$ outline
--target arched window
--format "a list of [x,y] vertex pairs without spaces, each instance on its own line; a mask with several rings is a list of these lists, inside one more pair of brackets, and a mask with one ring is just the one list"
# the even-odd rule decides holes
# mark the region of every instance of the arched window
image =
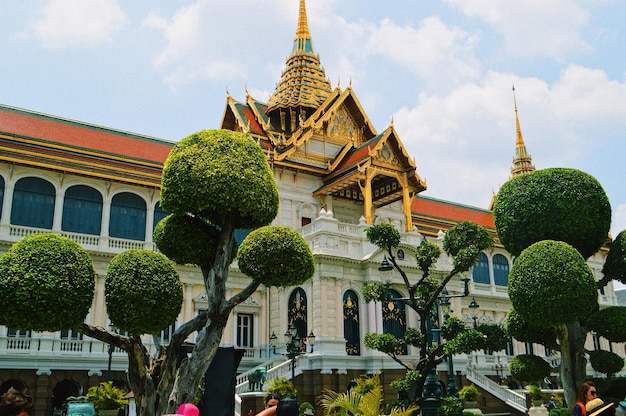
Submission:
[[47,229],[52,229],[55,203],[55,190],[53,185],[44,179],[32,177],[19,179],[15,185],[11,213],[11,224]]
[[492,260],[493,264],[494,281],[495,285],[500,286],[508,286],[509,263],[506,257],[500,254],[495,254]]
[[346,351],[348,355],[360,355],[360,347],[359,308],[358,297],[354,291],[349,290],[344,293],[343,300],[344,337],[346,340]]
[[3,177],[1,175],[0,178],[0,218],[2,218],[2,210],[3,206],[4,192],[5,182]]
[[109,236],[119,238],[129,239],[142,241],[145,240],[146,216],[146,205],[144,200],[137,195],[127,192],[123,192],[116,195],[112,198],[109,231]]
[[474,283],[490,284],[489,272],[489,268],[487,256],[481,252],[478,259],[477,263],[473,266],[473,270],[472,274]]
[[[382,303],[383,333],[388,333],[393,335],[398,339],[403,338],[406,330],[406,317],[404,304],[400,301],[389,300]],[[402,341],[396,353],[402,355],[407,355],[407,345]],[[392,299],[398,299],[402,296],[396,291],[390,288],[389,293]]]
[[160,201],[158,201],[155,206],[154,208],[153,223],[153,230],[160,221],[164,218],[169,215],[169,212],[163,209],[160,204]]
[[68,188],[65,194],[63,207],[62,230],[72,232],[95,235],[99,235],[101,230],[102,214],[102,195],[95,189],[91,187],[83,185],[77,185]]
[[[305,291],[298,286],[291,294],[289,298],[288,311],[288,327],[294,325],[297,331],[297,335],[303,340],[307,337],[307,300]],[[306,348],[303,344],[303,351],[306,351]]]

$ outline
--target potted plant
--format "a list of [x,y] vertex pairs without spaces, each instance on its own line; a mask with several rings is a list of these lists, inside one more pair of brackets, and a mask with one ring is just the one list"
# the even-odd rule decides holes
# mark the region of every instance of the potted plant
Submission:
[[266,396],[273,393],[278,395],[282,398],[296,398],[297,391],[291,381],[285,377],[277,377],[265,383],[269,386],[265,390]]
[[114,386],[112,382],[102,382],[95,386],[90,387],[86,395],[93,403],[99,415],[117,415],[119,409],[128,404],[128,400],[125,398],[126,392],[122,389]]
[[480,396],[480,392],[479,391],[474,384],[472,384],[463,387],[459,392],[459,395],[463,400],[465,404],[465,408],[478,408],[478,400]]
[[540,387],[536,385],[531,385],[530,390],[529,388],[528,394],[529,398],[533,401],[533,405],[536,407],[541,406],[543,403],[543,399],[544,395]]

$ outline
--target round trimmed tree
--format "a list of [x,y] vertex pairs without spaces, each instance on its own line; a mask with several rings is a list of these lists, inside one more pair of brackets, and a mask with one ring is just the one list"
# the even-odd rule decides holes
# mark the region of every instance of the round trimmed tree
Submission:
[[269,224],[278,213],[278,189],[265,155],[257,143],[244,134],[228,130],[204,130],[188,136],[176,144],[170,153],[163,168],[162,181],[161,206],[170,212],[182,214],[189,213],[203,217],[219,227],[227,220],[235,228],[254,228]]
[[183,299],[183,289],[175,264],[161,253],[147,250],[129,250],[115,256],[109,264],[106,277],[105,288],[106,307],[112,323],[120,329],[134,335],[158,333],[175,321],[181,310]]
[[611,221],[611,207],[605,191],[594,177],[580,170],[564,168],[549,168],[514,177],[505,183],[498,192],[493,209],[495,225],[500,240],[507,250],[515,256],[519,255],[525,248],[536,242],[543,240],[553,240],[564,241],[576,248],[585,259],[595,253],[607,239]]
[[301,235],[291,228],[283,226],[266,226],[253,231],[243,240],[238,253],[238,262],[240,270],[253,279],[267,286],[287,287],[299,285],[309,279],[313,275],[315,268],[311,251],[307,243]]
[[548,327],[584,319],[598,310],[597,291],[596,283],[591,270],[579,252],[568,244],[561,241],[546,240],[534,244],[524,250],[514,263],[509,275],[509,282],[508,293],[515,311],[525,320],[532,324]]
[[4,299],[3,306],[0,310],[0,323],[17,329],[41,331],[57,331],[62,329],[75,328],[82,324],[92,304],[95,286],[95,273],[90,256],[79,244],[65,237],[49,233],[40,233],[28,236],[13,245],[0,259],[0,298]]

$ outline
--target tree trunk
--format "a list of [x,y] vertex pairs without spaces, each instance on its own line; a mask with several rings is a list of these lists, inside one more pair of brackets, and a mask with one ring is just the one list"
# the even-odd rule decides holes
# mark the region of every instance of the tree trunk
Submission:
[[190,357],[182,362],[170,394],[166,396],[166,391],[159,391],[161,397],[168,397],[167,401],[163,401],[159,404],[158,415],[165,413],[174,413],[178,406],[183,403],[193,402],[196,392],[218,349],[230,312],[235,305],[227,306],[225,295],[234,237],[234,230],[232,226],[232,219],[226,218],[222,227],[214,264],[208,272],[203,270],[208,303],[208,316],[205,327],[198,334],[195,346]]
[[586,339],[587,333],[586,329],[578,323],[573,323],[560,326],[557,332],[559,341],[561,348],[561,359],[560,374],[564,390],[564,394],[567,405],[572,411],[576,401],[578,386],[586,379],[586,364],[584,344]]

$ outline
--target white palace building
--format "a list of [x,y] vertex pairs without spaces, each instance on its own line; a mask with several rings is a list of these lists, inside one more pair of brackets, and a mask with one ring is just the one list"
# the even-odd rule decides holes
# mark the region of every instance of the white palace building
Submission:
[[[293,47],[273,94],[266,103],[247,95],[241,102],[228,95],[221,127],[243,132],[256,141],[266,154],[280,189],[280,211],[273,223],[298,229],[313,251],[316,268],[314,277],[302,286],[282,289],[260,287],[248,300],[234,309],[221,344],[244,350],[236,392],[245,400],[249,389],[245,371],[266,365],[269,376],[292,373],[291,363],[284,358],[283,335],[293,323],[302,339],[314,333],[315,337],[293,367],[300,400],[313,403],[323,387],[343,391],[350,381],[362,374],[383,370],[383,383],[396,379],[401,371],[388,356],[365,348],[362,341],[367,332],[403,333],[404,328],[417,325],[417,316],[395,304],[365,303],[360,291],[367,282],[387,283],[402,296],[404,287],[399,273],[378,271],[384,254],[366,240],[364,230],[373,223],[390,222],[403,234],[396,256],[401,267],[413,278],[419,275],[413,253],[423,238],[439,242],[448,228],[461,221],[471,220],[496,233],[491,211],[418,195],[427,188],[392,124],[379,133],[368,118],[351,86],[332,88],[311,42],[303,0]],[[23,237],[36,232],[51,232],[66,236],[82,245],[92,256],[97,272],[96,293],[87,323],[106,327],[109,323],[104,304],[104,280],[108,262],[115,255],[131,248],[155,249],[151,234],[156,223],[167,214],[159,206],[161,169],[173,142],[0,104],[0,255]],[[21,380],[35,393],[36,415],[51,415],[65,397],[86,392],[86,388],[108,378],[124,382],[127,360],[124,353],[70,330],[43,334],[0,326],[0,384]],[[451,313],[468,323],[504,323],[510,304],[506,291],[512,258],[498,242],[494,248],[481,254],[478,263],[462,277],[469,277],[470,296],[451,299]],[[510,381],[506,364],[513,355],[535,352],[558,366],[558,354],[541,346],[512,340],[507,350],[454,356],[457,384],[469,379],[489,393],[501,378]],[[146,344],[155,350],[155,342],[167,343],[171,330],[207,307],[200,270],[183,266],[179,268],[184,287],[184,302],[178,320],[159,336],[146,338]],[[516,112],[517,133],[512,175],[534,170],[523,141]],[[601,348],[624,355],[624,344],[614,344],[590,334],[587,349]],[[247,284],[247,278],[233,267],[228,288],[234,293]],[[606,253],[602,250],[587,261],[598,281]],[[600,292],[601,306],[618,304],[612,285]],[[452,266],[445,254],[438,262],[433,277],[443,276]],[[463,284],[457,279],[448,284],[449,293],[461,293]],[[494,393],[484,396],[495,409],[504,399]],[[448,368],[442,364],[438,377],[446,384]],[[418,356],[411,346],[406,352],[408,361]],[[523,414],[522,404],[506,411]],[[278,346],[270,346],[271,334],[278,336]],[[468,308],[473,299],[481,306],[477,309]]]

